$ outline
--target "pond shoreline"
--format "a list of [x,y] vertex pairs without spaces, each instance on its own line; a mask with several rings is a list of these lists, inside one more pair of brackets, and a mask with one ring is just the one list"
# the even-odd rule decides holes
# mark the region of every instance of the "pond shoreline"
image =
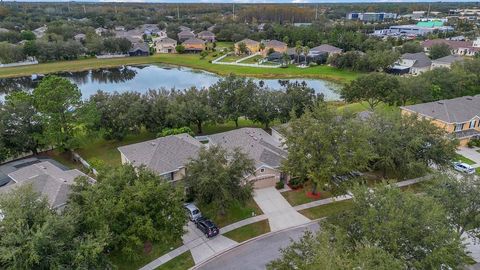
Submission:
[[324,66],[312,67],[305,69],[300,69],[296,67],[292,67],[273,70],[268,68],[249,67],[221,66],[209,63],[207,59],[199,59],[198,55],[171,55],[157,54],[152,56],[140,57],[131,57],[106,59],[88,58],[79,60],[51,62],[34,65],[4,68],[0,68],[0,79],[5,78],[13,78],[29,76],[36,74],[49,74],[61,72],[78,72],[95,69],[120,67],[127,65],[158,64],[167,64],[201,70],[224,76],[231,73],[239,76],[256,78],[261,79],[320,79],[342,84],[352,80],[358,76],[358,73],[354,72],[336,69],[329,66]]

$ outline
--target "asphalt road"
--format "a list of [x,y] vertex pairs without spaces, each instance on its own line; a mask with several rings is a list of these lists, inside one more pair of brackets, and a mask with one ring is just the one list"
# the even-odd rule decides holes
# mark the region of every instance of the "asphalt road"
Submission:
[[317,222],[304,226],[278,232],[258,239],[239,246],[229,251],[202,264],[196,269],[209,270],[256,270],[265,269],[266,264],[280,256],[280,249],[290,245],[291,239],[296,240],[300,238],[305,230],[309,230],[314,231],[318,230],[319,226]]

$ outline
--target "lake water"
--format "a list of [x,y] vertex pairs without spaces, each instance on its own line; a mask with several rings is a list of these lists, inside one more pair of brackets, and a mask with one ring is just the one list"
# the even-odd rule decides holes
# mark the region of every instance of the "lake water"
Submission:
[[[215,74],[187,68],[174,66],[156,65],[145,65],[143,66],[127,66],[115,68],[110,68],[78,72],[58,73],[57,75],[67,78],[77,84],[82,93],[83,98],[87,98],[99,90],[110,92],[116,91],[120,92],[129,91],[145,92],[150,89],[158,89],[162,88],[169,89],[182,89],[189,88],[193,86],[200,88],[208,87],[218,81],[221,77]],[[302,79],[288,79],[291,81],[305,81],[307,85],[315,89],[316,93],[324,95],[325,100],[336,100],[340,99],[337,89],[338,85],[324,80]],[[10,91],[22,89],[30,89],[34,88],[37,82],[28,77],[23,77],[19,78],[14,78],[0,79],[0,99],[4,99],[2,95]],[[272,89],[281,89],[281,82],[277,79],[253,79],[258,83],[263,84]]]

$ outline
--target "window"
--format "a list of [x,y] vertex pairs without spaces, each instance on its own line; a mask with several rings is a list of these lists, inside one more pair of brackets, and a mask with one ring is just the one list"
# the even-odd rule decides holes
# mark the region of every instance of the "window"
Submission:
[[464,126],[463,122],[462,124],[455,124],[455,130],[453,131],[462,131]]
[[470,123],[469,128],[471,129],[475,127],[476,120],[475,122],[475,120],[471,120]]
[[263,168],[261,168],[260,171],[262,173],[266,170]]

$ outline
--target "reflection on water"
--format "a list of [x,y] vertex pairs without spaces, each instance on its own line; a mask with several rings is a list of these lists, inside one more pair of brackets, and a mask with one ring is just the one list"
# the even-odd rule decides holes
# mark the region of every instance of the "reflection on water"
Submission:
[[[169,89],[183,89],[195,86],[199,88],[205,88],[217,82],[221,76],[206,72],[187,68],[159,65],[145,65],[143,66],[128,66],[113,68],[108,68],[76,72],[70,72],[58,73],[57,75],[67,78],[78,85],[84,98],[87,98],[98,90],[110,92],[116,91],[120,92],[131,91],[145,92],[150,89],[158,89],[162,88]],[[21,77],[23,78],[0,79],[0,95],[13,91],[23,89],[27,90],[35,87],[38,81],[28,77]],[[323,94],[326,100],[336,100],[340,98],[336,91],[337,85],[323,80],[301,79],[293,79],[289,81],[304,81],[309,86],[315,89],[316,93]],[[273,89],[279,89],[284,84],[286,80],[275,80],[269,79],[265,80],[253,79],[258,83]]]

